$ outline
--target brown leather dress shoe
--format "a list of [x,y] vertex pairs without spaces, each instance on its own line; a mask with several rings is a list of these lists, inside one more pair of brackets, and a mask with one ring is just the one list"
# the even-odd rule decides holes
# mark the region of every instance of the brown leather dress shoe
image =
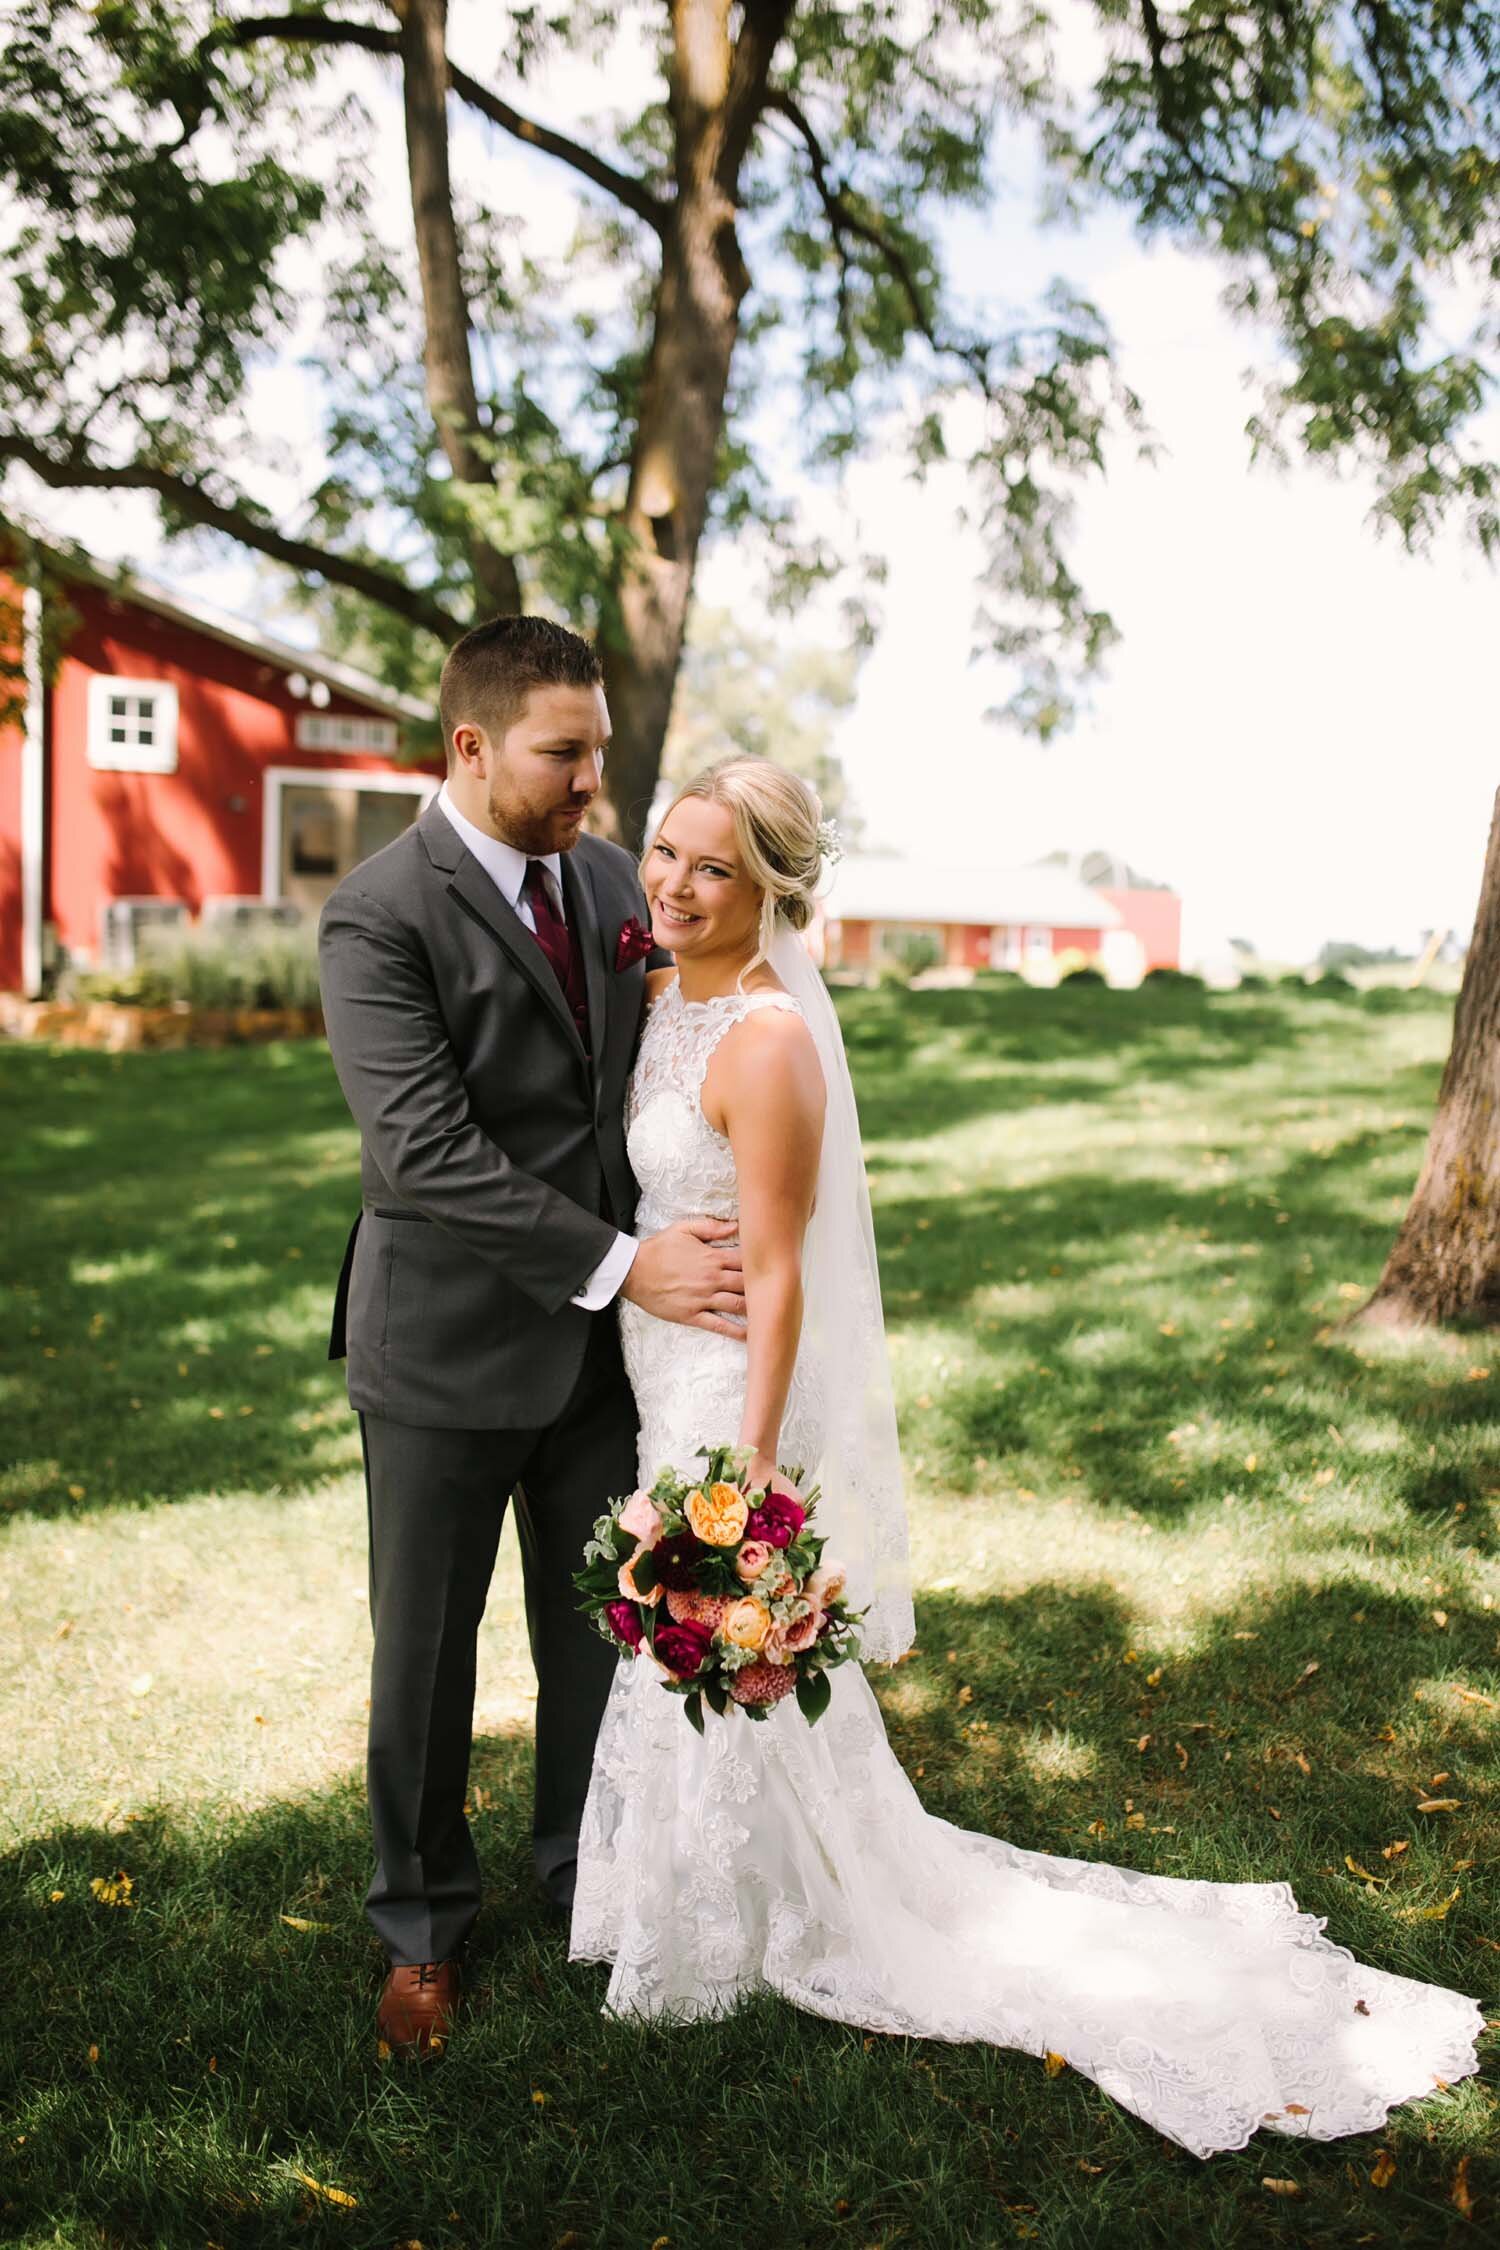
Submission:
[[447,1961],[392,1965],[383,1987],[377,2015],[377,2036],[394,2054],[423,2057],[441,2055],[446,2045],[459,2006],[460,1974],[458,1961]]

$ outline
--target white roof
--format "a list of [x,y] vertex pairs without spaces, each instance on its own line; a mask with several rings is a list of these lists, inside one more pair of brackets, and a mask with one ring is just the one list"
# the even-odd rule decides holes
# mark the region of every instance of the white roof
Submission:
[[997,867],[942,865],[890,857],[851,855],[837,863],[824,903],[830,919],[882,922],[1105,929],[1120,926],[1123,917],[1102,895],[1057,866]]
[[[222,643],[262,658],[289,672],[301,672],[388,716],[426,723],[437,720],[433,705],[389,687],[363,671],[310,647],[298,647],[267,635],[248,622],[174,590],[124,565],[112,566],[95,561],[78,548],[35,533],[30,534],[61,576],[87,582],[162,617],[191,627]],[[10,520],[24,530],[24,519],[13,515]]]

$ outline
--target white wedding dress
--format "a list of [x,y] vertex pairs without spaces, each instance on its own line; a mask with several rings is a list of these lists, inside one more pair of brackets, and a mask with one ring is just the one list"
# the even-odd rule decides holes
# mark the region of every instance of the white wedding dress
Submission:
[[[1300,1911],[1287,1884],[1195,1882],[1039,1854],[927,1814],[888,1742],[878,1704],[858,1663],[833,1671],[831,1708],[813,1728],[788,1699],[763,1723],[707,1714],[700,1738],[648,1659],[622,1658],[601,1728],[581,1836],[571,1957],[612,1963],[606,2008],[626,2016],[682,2020],[721,2012],[746,1993],[769,1987],[809,2012],[873,2031],[1058,2053],[1115,2099],[1199,2156],[1243,2146],[1259,2127],[1321,2140],[1380,2127],[1392,2106],[1473,2072],[1482,2014],[1468,1997],[1367,1966],[1322,1936],[1322,1920]],[[775,991],[687,1004],[674,983],[656,1003],[646,1027],[628,1101],[628,1152],[642,1192],[638,1224],[644,1234],[688,1214],[737,1215],[736,1175],[729,1145],[704,1119],[699,1093],[714,1046],[755,1006],[798,1006]],[[640,1480],[648,1485],[664,1463],[695,1472],[700,1446],[736,1437],[746,1364],[738,1340],[659,1321],[623,1302],[620,1333],[640,1413]],[[826,1409],[819,1368],[803,1347],[783,1424],[780,1459],[817,1469]]]

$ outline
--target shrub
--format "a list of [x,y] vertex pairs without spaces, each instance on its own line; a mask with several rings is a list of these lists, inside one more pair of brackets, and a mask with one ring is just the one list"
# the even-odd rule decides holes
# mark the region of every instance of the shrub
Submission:
[[1265,976],[1257,972],[1248,972],[1241,975],[1237,989],[1242,991],[1265,992],[1271,990],[1271,981]]
[[1142,984],[1158,987],[1172,987],[1200,991],[1206,989],[1205,980],[1199,975],[1173,966],[1161,965],[1148,970],[1142,979]]
[[1085,964],[1065,970],[1059,978],[1059,984],[1107,986],[1107,979],[1101,970],[1091,964]]
[[319,997],[315,933],[310,930],[266,931],[249,936],[193,931],[145,941],[138,962],[130,969],[79,974],[73,982],[80,998],[146,1008],[184,1005],[198,1011],[275,1010],[315,1007]]
[[888,941],[890,950],[888,957],[901,962],[909,977],[943,965],[943,948],[929,933],[914,933],[896,935]]

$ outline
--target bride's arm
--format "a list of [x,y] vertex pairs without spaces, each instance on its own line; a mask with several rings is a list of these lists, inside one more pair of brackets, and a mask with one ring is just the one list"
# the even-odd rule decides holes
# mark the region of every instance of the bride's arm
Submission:
[[752,1447],[751,1480],[762,1483],[775,1467],[780,1427],[798,1348],[802,1319],[801,1254],[817,1178],[826,1097],[816,1049],[804,1022],[788,1011],[763,1009],[746,1018],[721,1043],[706,1074],[702,1099],[705,1116],[729,1138],[738,1178],[740,1238],[747,1323],[747,1368],[744,1412],[737,1442]]

